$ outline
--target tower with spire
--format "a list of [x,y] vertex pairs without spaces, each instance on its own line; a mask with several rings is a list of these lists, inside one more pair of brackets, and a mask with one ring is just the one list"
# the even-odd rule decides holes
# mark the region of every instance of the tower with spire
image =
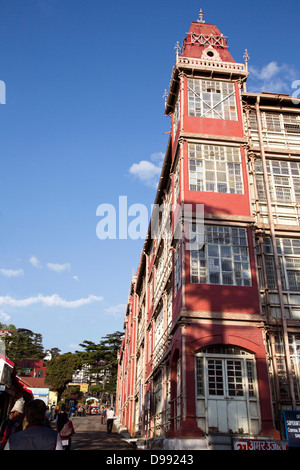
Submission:
[[[236,438],[242,433],[244,439],[274,443],[281,438],[283,409],[300,407],[300,390],[295,385],[300,382],[298,370],[300,335],[300,324],[297,320],[300,309],[300,279],[297,267],[299,262],[299,217],[297,213],[298,189],[300,185],[300,112],[289,96],[270,93],[246,93],[249,54],[246,49],[243,62],[236,62],[230,53],[227,39],[214,24],[206,23],[201,9],[198,20],[192,22],[181,47],[178,42],[175,46],[175,60],[168,91],[164,94],[165,113],[171,119],[171,130],[155,201],[156,206],[164,209],[156,223],[160,230],[153,235],[151,219],[137,273],[132,280],[124,322],[125,334],[119,357],[118,397],[117,408],[122,425],[133,435],[142,437],[153,444],[158,439],[166,445],[189,449],[192,442],[199,449],[223,447],[231,449]],[[163,236],[171,226],[171,236]]]

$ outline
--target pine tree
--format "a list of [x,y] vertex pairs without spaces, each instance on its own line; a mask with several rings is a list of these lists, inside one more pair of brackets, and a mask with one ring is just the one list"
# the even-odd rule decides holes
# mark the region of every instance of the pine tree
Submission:
[[15,329],[10,336],[6,336],[3,338],[5,343],[6,349],[6,355],[9,359],[15,363],[17,370],[20,363],[23,359],[34,360],[40,360],[44,358],[45,354],[42,343],[42,335],[34,333],[30,330],[19,329]]

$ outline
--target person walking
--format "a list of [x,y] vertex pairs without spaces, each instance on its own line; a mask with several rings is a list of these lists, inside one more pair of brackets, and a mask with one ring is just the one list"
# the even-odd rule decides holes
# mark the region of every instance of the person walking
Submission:
[[6,425],[3,435],[0,442],[0,450],[3,450],[10,436],[14,434],[23,430],[24,410],[25,402],[23,398],[19,398],[15,403],[13,407],[10,412],[10,419]]
[[69,418],[69,416],[66,410],[66,408],[65,404],[62,404],[60,413],[57,415],[56,424],[57,430],[62,440],[63,444],[66,442],[66,445],[62,446],[67,450],[70,450],[71,446],[71,437],[74,432],[75,432],[72,421]]
[[107,427],[107,432],[110,433],[111,433],[113,425],[113,421],[115,417],[113,407],[109,408],[106,413]]
[[101,412],[101,424],[105,424],[104,423],[106,415],[106,410],[104,407]]
[[64,405],[63,403],[61,407],[61,408],[56,417],[56,421],[57,431],[60,432],[65,424],[68,422],[69,418],[65,403]]
[[10,436],[3,450],[63,450],[61,439],[58,432],[45,425],[46,404],[43,400],[37,399],[33,399],[26,404],[25,411],[25,418],[27,425],[23,431],[16,433]]

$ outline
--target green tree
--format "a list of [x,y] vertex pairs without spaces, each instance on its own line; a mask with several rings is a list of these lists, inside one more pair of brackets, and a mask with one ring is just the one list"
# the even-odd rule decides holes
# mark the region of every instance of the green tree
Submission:
[[4,336],[3,339],[5,344],[6,350],[6,356],[15,363],[17,369],[22,359],[36,360],[40,360],[44,358],[45,354],[42,343],[42,335],[35,333],[30,330],[16,329],[11,331],[11,336]]
[[75,399],[80,400],[82,396],[82,392],[80,392],[80,385],[76,386],[78,385],[74,386],[73,385],[71,386],[67,386],[67,387],[63,393],[62,396],[64,399],[65,400]]
[[[83,351],[76,351],[76,353],[80,359],[82,365],[87,364],[89,365],[89,374],[92,378],[96,385],[100,385],[102,383],[102,379],[104,371],[105,365],[103,358],[104,354],[104,350],[102,346],[93,342],[85,340],[80,346],[85,350]],[[91,383],[91,380],[88,382]]]
[[102,347],[105,351],[104,358],[106,365],[105,371],[106,373],[105,387],[104,388],[103,393],[107,393],[115,398],[116,394],[117,375],[118,369],[118,355],[124,334],[123,332],[117,331],[111,334],[107,334],[104,338],[100,343]]
[[89,391],[92,396],[100,396],[100,395],[103,390],[103,389],[102,385],[92,385],[89,387]]
[[11,332],[17,331],[17,327],[16,329],[15,325],[11,324],[8,325],[0,322],[0,330],[5,329],[10,331]]
[[117,362],[117,357],[124,333],[117,331],[116,332],[105,336],[98,344],[86,340],[80,345],[85,351],[76,351],[76,353],[81,360],[82,364],[87,364],[90,366],[89,370],[91,377],[97,386],[97,391],[101,396],[100,403],[102,403],[104,395],[105,394],[115,397],[116,392],[117,374],[118,363]]
[[60,355],[61,351],[59,348],[55,347],[55,348],[48,349],[46,352],[46,353],[50,353],[51,357],[51,359],[56,358]]
[[45,379],[45,382],[58,392],[59,399],[66,388],[68,383],[72,381],[72,376],[75,370],[79,369],[81,365],[81,361],[77,354],[70,353],[66,353],[52,359],[47,363],[47,367]]

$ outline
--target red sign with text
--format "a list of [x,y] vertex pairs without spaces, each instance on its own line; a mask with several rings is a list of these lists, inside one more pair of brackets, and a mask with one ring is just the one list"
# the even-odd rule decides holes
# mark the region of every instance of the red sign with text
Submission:
[[279,441],[266,440],[260,439],[262,440],[248,439],[234,439],[233,442],[233,450],[268,450],[266,451],[275,450],[287,450],[287,446],[286,443]]

